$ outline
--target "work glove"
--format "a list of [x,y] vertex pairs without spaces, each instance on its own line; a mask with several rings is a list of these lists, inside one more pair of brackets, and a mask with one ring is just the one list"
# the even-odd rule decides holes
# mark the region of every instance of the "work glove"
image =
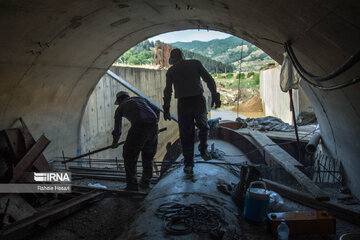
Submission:
[[118,147],[118,142],[117,144],[118,140],[117,142],[114,138],[111,146],[111,148],[113,148],[114,149]]
[[163,110],[163,115],[165,122],[167,120],[171,120],[170,111],[169,112],[170,109],[171,108],[164,105],[163,108],[164,112]]
[[212,100],[211,107],[219,108],[221,106],[220,95],[217,91],[213,96],[212,94]]

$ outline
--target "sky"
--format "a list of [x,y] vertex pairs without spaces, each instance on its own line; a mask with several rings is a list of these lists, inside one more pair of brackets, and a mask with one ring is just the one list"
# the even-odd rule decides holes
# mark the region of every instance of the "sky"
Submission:
[[180,41],[181,42],[190,42],[195,40],[204,41],[209,41],[215,39],[223,39],[231,36],[231,35],[224,33],[216,31],[198,30],[185,30],[181,31],[169,32],[167,33],[155,36],[149,39],[149,41],[155,41],[159,40],[165,43],[172,43]]

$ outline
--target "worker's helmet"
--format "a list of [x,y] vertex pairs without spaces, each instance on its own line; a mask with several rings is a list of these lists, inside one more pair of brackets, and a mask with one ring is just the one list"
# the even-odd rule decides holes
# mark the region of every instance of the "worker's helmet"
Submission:
[[181,50],[177,48],[175,49],[173,49],[170,54],[169,63],[170,64],[172,65],[178,62],[179,61],[184,59],[184,56]]
[[119,104],[118,100],[123,98],[125,97],[129,97],[129,93],[126,91],[121,91],[117,93],[116,96],[116,101],[114,103],[115,105],[119,105]]

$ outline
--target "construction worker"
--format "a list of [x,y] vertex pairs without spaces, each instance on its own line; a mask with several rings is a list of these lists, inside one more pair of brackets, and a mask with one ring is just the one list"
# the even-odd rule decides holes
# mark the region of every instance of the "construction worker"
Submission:
[[141,188],[148,188],[152,177],[152,163],[154,155],[156,154],[158,137],[158,123],[160,111],[146,99],[141,97],[130,97],[127,91],[121,91],[117,93],[116,98],[115,105],[119,105],[116,110],[114,118],[115,118],[114,130],[112,131],[113,139],[112,147],[116,148],[122,130],[122,118],[124,117],[130,121],[131,127],[128,132],[125,143],[123,147],[123,155],[126,174],[126,181],[127,183],[126,190],[138,190],[137,172],[136,167],[140,151],[142,156],[142,164],[143,170],[142,177],[139,184]]
[[200,142],[198,148],[203,159],[208,160],[212,158],[208,151],[207,138],[209,127],[207,123],[207,116],[206,101],[203,95],[204,91],[200,80],[200,76],[205,81],[212,95],[212,104],[217,108],[221,106],[220,95],[216,90],[216,85],[214,80],[198,60],[185,60],[182,51],[179,49],[173,49],[170,54],[169,63],[174,66],[169,68],[166,74],[166,85],[164,91],[164,103],[163,107],[165,120],[171,120],[170,115],[170,104],[172,92],[172,86],[174,84],[175,96],[178,100],[178,122],[181,142],[184,159],[184,172],[192,176],[194,163],[193,159],[194,153],[195,124],[199,130],[198,138]]

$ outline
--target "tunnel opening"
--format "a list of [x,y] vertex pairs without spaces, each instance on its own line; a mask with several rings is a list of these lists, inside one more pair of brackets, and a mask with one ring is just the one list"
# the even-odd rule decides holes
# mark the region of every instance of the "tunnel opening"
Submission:
[[[232,62],[238,65],[231,67],[229,64],[228,71],[223,63],[220,67],[207,64],[205,67],[209,69],[217,84],[222,96],[226,95],[226,89],[233,89],[238,92],[222,99],[223,104],[232,101],[231,105],[226,106],[225,111],[230,108],[236,111],[239,95],[245,95],[239,103],[243,103],[257,96],[268,98],[261,102],[261,99],[255,99],[255,103],[243,108],[250,114],[254,114],[253,109],[260,108],[259,117],[270,115],[285,119],[291,124],[293,120],[290,111],[289,100],[287,94],[275,93],[280,81],[279,72],[280,66],[276,67],[271,58],[265,57],[266,61],[258,61],[255,63],[245,61],[248,65],[257,64],[258,68],[243,67],[244,72],[239,73],[239,64],[243,60],[238,57],[232,60],[225,60],[225,62]],[[146,40],[127,51],[117,59],[113,65],[112,69],[118,73],[122,78],[130,80],[132,84],[142,90],[145,90],[145,94],[151,97],[161,104],[162,101],[161,96],[162,92],[161,85],[164,86],[164,81],[160,81],[155,79],[165,79],[164,73],[167,69],[157,69],[160,74],[155,70],[151,70],[148,68],[157,68],[170,67],[167,63],[169,57],[170,49],[177,46],[166,45],[161,47],[160,42],[157,44]],[[111,101],[117,92],[121,89],[120,85],[110,77],[105,74],[98,83],[88,101],[82,120],[80,137],[80,154],[89,152],[92,149],[111,144],[111,133],[113,122],[114,107]],[[114,163],[117,156],[121,162],[121,150],[109,150],[98,153],[93,157],[98,163],[93,162],[93,166],[103,167],[120,166]],[[244,44],[244,40],[238,39],[237,43],[245,45],[236,45],[229,49],[223,51],[230,52],[240,48],[254,49],[249,53],[244,54],[243,58],[254,58],[253,52],[261,56],[260,60],[264,59],[262,51],[248,43]],[[295,92],[296,96],[296,114],[305,109],[311,113],[312,109],[308,99],[300,88],[302,95]],[[160,143],[158,152],[162,153],[157,157],[160,162],[165,153],[164,148],[167,144],[166,141]],[[210,110],[209,118],[222,117],[223,120],[229,120],[226,115],[219,116],[219,111]],[[84,159],[83,163],[77,162],[79,166],[83,165],[90,166],[90,159]],[[262,95],[253,92],[259,86],[262,88]],[[275,73],[270,72],[264,75],[264,71],[271,71],[274,66],[277,68]],[[194,53],[186,52],[186,56],[194,57]],[[129,123],[125,121],[124,129],[129,129]],[[149,63],[157,63],[159,66],[149,66]],[[239,89],[245,90],[245,93],[240,93]],[[122,140],[125,140],[126,132],[123,135]],[[250,94],[245,94],[248,90],[252,91]],[[153,91],[151,88],[156,88],[158,92]],[[202,55],[196,57],[206,59]],[[270,101],[272,106],[266,107]],[[149,56],[150,50],[154,57]],[[253,82],[258,85],[253,88]],[[211,96],[209,96],[207,101],[211,101]],[[290,153],[295,156],[295,150]],[[105,159],[101,166],[101,159]],[[255,74],[252,69],[258,70]],[[106,162],[112,159],[113,163]],[[147,70],[141,70],[141,68],[147,68]],[[233,116],[240,116],[233,113]],[[132,68],[137,64],[137,68]],[[176,129],[176,125],[171,127]],[[185,44],[180,42],[178,45]],[[169,137],[165,134],[164,138]],[[217,50],[211,49],[212,52]],[[246,82],[241,85],[242,81]],[[235,41],[232,37],[231,41]],[[263,110],[263,105],[266,110]],[[250,83],[252,87],[249,88]]]

